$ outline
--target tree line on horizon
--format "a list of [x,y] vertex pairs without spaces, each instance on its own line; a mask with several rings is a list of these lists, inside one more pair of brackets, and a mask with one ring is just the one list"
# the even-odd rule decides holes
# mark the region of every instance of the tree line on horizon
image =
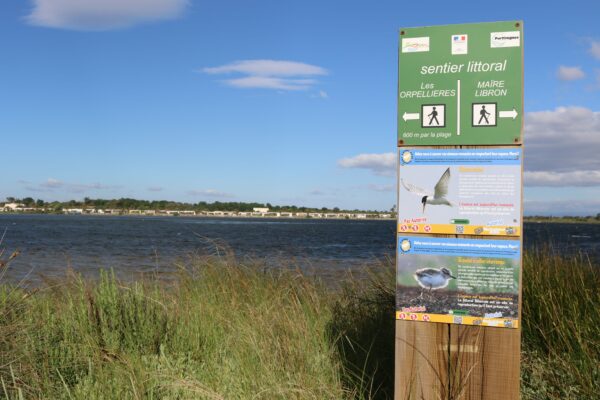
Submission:
[[108,199],[94,199],[86,197],[81,201],[75,200],[71,200],[63,202],[56,201],[48,202],[41,199],[35,199],[31,197],[26,197],[21,199],[13,197],[6,197],[7,203],[20,203],[28,207],[46,208],[54,212],[60,212],[65,209],[74,208],[111,209],[140,210],[168,210],[181,211],[185,210],[204,211],[222,211],[251,212],[255,208],[269,208],[269,211],[276,212],[341,212],[354,213],[358,212],[377,213],[382,211],[356,209],[352,210],[341,209],[337,207],[330,208],[326,207],[319,208],[290,205],[273,205],[270,203],[248,202],[222,202],[218,201],[210,202],[202,201],[195,203],[180,202],[164,200],[141,200],[130,198]]
[[600,221],[600,213],[598,213],[594,216],[591,215],[587,216],[571,216],[567,215],[563,216],[541,216],[537,215],[529,216],[524,216],[524,221],[547,221],[558,220],[578,222],[587,222],[593,220]]

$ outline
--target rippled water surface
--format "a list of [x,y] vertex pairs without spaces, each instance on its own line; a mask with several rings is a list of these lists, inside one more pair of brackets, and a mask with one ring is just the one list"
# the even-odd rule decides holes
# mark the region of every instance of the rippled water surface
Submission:
[[[304,268],[309,268],[319,274],[334,275],[348,269],[358,269],[375,260],[394,256],[395,246],[394,221],[298,220],[272,219],[228,219],[181,217],[110,217],[47,215],[0,215],[0,229],[6,232],[2,246],[9,252],[19,249],[21,254],[10,267],[4,279],[14,281],[25,279],[35,281],[42,276],[62,275],[68,266],[86,274],[95,274],[101,268],[113,268],[122,276],[149,271],[172,272],[176,261],[184,261],[194,254],[211,254],[232,252],[239,258],[251,257],[263,259],[275,266],[279,263],[288,263]],[[525,247],[551,243],[554,249],[562,253],[586,252],[595,257],[600,253],[600,225],[576,224],[525,224]]]

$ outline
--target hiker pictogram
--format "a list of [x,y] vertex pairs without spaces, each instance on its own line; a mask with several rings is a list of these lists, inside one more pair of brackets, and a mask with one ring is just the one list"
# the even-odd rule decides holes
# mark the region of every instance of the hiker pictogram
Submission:
[[429,121],[429,125],[433,125],[432,124],[435,119],[436,125],[440,125],[438,120],[437,117],[438,113],[435,106],[433,106],[433,109],[431,113],[427,115],[429,116],[427,117],[431,117]]
[[445,127],[445,104],[436,104],[434,105],[421,105],[421,124],[423,128],[430,128]]
[[481,124],[482,120],[485,120],[485,123],[489,125],[489,121],[487,117],[488,116],[491,114],[485,110],[485,105],[483,105],[481,106],[480,115],[481,116],[478,123],[479,124]]
[[496,126],[497,112],[497,107],[496,103],[473,103],[472,106],[472,127],[485,127]]

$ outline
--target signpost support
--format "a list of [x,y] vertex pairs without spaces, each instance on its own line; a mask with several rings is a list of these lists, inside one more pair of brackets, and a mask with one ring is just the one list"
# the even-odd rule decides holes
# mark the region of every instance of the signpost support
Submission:
[[520,398],[520,371],[522,230],[523,26],[521,20],[504,22],[409,28],[400,30],[398,108],[398,227],[395,363],[395,400],[423,399],[458,400],[515,400]]

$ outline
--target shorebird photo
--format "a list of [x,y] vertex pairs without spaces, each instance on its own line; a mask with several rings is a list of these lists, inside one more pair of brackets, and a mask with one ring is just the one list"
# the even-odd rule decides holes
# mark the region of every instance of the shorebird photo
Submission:
[[401,179],[402,186],[409,192],[414,194],[423,196],[421,200],[423,207],[423,213],[425,213],[426,204],[435,205],[443,205],[452,206],[452,203],[446,199],[448,192],[448,187],[451,174],[450,173],[450,168],[448,167],[438,181],[434,188],[433,193],[427,191],[413,184],[408,183]]
[[413,276],[418,283],[422,287],[421,293],[418,299],[422,299],[425,290],[428,289],[428,294],[431,298],[431,291],[444,288],[448,286],[450,279],[457,279],[448,268],[443,267],[439,269],[433,268],[424,268],[416,270]]

